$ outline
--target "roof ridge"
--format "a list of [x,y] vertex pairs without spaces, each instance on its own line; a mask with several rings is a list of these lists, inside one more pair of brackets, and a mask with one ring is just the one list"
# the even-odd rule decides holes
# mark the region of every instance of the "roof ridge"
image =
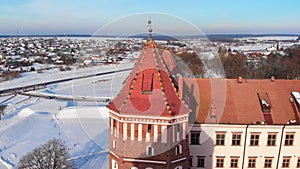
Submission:
[[[158,69],[156,69],[160,85],[160,88],[162,92],[165,105],[170,115],[172,113],[170,107],[166,96],[163,82],[161,76],[160,71],[161,71],[159,67],[157,58],[157,53],[156,54],[154,53],[153,52],[154,58],[154,60],[156,64],[156,68]],[[155,52],[157,52],[157,50],[155,50],[156,48],[155,49],[154,47]]]
[[147,52],[144,48],[146,47],[143,47],[143,53],[139,56],[142,56],[140,60],[140,62],[137,66],[137,71],[134,76],[133,80],[129,89],[129,91],[119,110],[117,111],[121,112],[121,111],[125,105],[126,105],[128,100],[131,95],[132,92],[135,85],[135,83],[137,79],[137,77],[140,71],[140,69],[142,65],[142,64],[144,61],[145,56]]
[[[163,56],[157,55],[158,58],[162,64],[162,65],[165,69],[166,73],[169,75],[168,78],[169,81],[172,85],[172,87],[178,98],[181,102],[182,103],[186,106],[188,107],[182,99],[180,99],[176,90],[173,82],[171,78],[167,67],[166,66],[166,65],[162,57]],[[163,86],[162,91],[164,95],[164,97],[167,103],[165,103],[167,108],[169,112],[169,114],[173,115],[172,114],[172,110],[168,102],[165,92],[164,88]]]

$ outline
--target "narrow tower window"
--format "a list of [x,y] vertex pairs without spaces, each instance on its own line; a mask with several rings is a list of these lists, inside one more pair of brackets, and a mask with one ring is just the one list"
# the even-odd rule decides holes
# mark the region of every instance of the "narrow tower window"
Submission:
[[150,132],[151,132],[152,128],[152,125],[150,124],[148,124],[147,131]]
[[182,153],[182,146],[179,144],[178,144],[175,149],[175,154],[178,155]]
[[154,150],[153,147],[150,146],[146,148],[146,155],[151,156],[155,155],[154,154]]

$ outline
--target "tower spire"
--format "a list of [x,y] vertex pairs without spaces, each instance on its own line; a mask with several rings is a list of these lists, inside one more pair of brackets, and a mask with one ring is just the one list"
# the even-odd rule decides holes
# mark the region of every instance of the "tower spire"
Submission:
[[149,36],[149,40],[152,40],[152,30],[153,32],[152,28],[152,24],[151,15],[150,18],[148,21],[148,28]]
[[176,87],[171,78],[164,60],[159,51],[156,44],[152,38],[152,22],[150,17],[148,24],[149,37],[142,49],[141,53],[134,66],[131,72],[127,78],[120,92],[108,105],[110,122],[110,147],[109,151],[110,165],[110,169],[137,168],[143,168],[147,165],[152,168],[163,168],[167,169],[182,168],[186,169],[189,165],[188,161],[189,157],[189,145],[187,140],[188,136],[188,121],[190,110],[186,104],[179,98]]

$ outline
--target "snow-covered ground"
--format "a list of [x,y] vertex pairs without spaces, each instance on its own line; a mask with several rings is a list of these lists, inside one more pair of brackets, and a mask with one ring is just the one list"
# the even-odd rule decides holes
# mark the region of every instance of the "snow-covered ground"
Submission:
[[[17,95],[4,103],[7,107],[4,111],[6,115],[0,120],[0,168],[16,168],[17,164],[21,157],[35,148],[53,138],[62,139],[68,147],[70,152],[71,158],[74,159],[78,168],[88,169],[95,168],[108,168],[108,153],[107,153],[109,141],[108,132],[108,111],[105,103],[95,100],[94,102],[72,101],[38,98]],[[126,71],[117,73],[97,76],[54,84],[48,86],[44,89],[40,90],[39,92],[70,96],[105,97],[113,97],[120,91],[123,82],[128,75],[130,71]],[[38,83],[48,78],[63,78],[78,75],[86,75],[101,71],[108,71],[132,67],[133,63],[125,63],[127,64],[112,65],[83,69],[78,69],[76,73],[72,72],[54,73],[46,72],[38,76],[27,75],[22,78],[0,83],[0,88],[15,86],[19,85],[20,82],[25,83]],[[10,97],[8,96],[0,98],[1,102]]]
[[[298,36],[264,36],[260,37],[251,37],[235,38],[235,40],[237,40],[249,42],[254,42],[251,44],[238,44],[225,45],[228,49],[230,46],[231,50],[244,51],[262,51],[268,48],[275,47],[277,46],[277,42],[279,43],[279,47],[281,48],[283,47],[284,49],[288,47],[290,47],[296,44],[300,44],[300,42],[295,40],[299,39],[298,38]],[[295,41],[293,42],[285,42],[287,41]]]
[[245,40],[249,40],[249,39],[253,40],[264,41],[273,40],[277,41],[290,40],[297,40],[298,36],[259,36],[261,37],[257,36],[259,37],[250,37],[236,38],[234,39]]
[[4,81],[0,83],[0,90],[3,90],[11,88],[15,88],[24,86],[28,86],[34,84],[44,83],[53,81],[58,80],[62,80],[68,78],[73,78],[80,77],[88,75],[93,75],[109,71],[124,69],[132,67],[133,63],[124,61],[123,63],[119,64],[114,64],[98,66],[83,68],[75,68],[74,67],[72,71],[64,71],[62,72],[57,69],[51,69],[47,71],[42,72],[44,73],[30,72],[22,73],[22,77],[20,78],[15,79],[7,81]]

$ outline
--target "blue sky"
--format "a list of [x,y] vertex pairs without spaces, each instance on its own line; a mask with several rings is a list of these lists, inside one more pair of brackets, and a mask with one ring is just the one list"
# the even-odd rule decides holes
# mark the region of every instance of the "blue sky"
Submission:
[[[198,27],[206,34],[225,33],[295,33],[300,34],[300,9],[299,11],[300,1],[296,0],[214,0],[153,0],[149,1],[135,0],[1,0],[0,5],[0,34],[15,34],[18,29],[21,34],[32,34],[36,33],[41,34],[45,33],[49,34],[54,33],[93,33],[106,24],[124,17],[139,13],[150,12],[164,13],[182,18]],[[126,30],[133,29],[134,20],[128,20],[128,23],[124,23],[120,29]],[[155,22],[161,17],[157,17],[153,22],[155,27]],[[172,29],[177,27],[176,23]]]

